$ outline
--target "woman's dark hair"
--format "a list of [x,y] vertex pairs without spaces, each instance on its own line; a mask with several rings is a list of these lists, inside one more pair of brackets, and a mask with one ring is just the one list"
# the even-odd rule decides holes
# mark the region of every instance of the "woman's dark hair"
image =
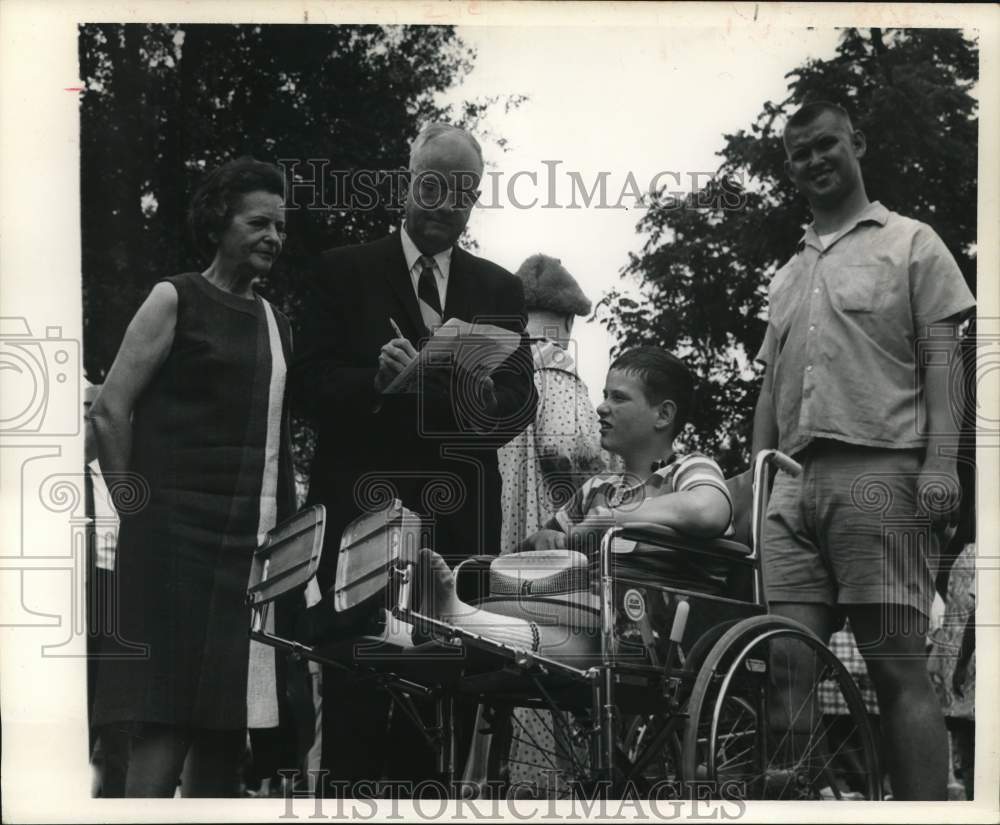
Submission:
[[666,350],[653,346],[642,346],[627,351],[614,359],[609,368],[633,374],[642,381],[645,398],[649,404],[658,404],[665,400],[674,401],[676,412],[673,434],[679,433],[688,421],[694,403],[695,383],[693,375],[681,359]]
[[285,194],[285,180],[282,169],[272,164],[259,161],[249,156],[243,156],[226,163],[207,174],[192,197],[188,213],[188,224],[196,248],[201,252],[209,255],[214,253],[220,236],[228,224],[242,197],[250,192],[263,191],[279,195],[283,198]]

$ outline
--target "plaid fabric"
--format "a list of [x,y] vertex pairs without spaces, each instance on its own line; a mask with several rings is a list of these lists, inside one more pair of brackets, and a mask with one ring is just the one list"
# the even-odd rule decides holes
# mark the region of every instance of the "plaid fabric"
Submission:
[[[870,714],[878,714],[879,710],[873,684],[868,673],[862,656],[856,645],[849,623],[845,621],[845,627],[831,637],[829,647],[851,674],[860,690],[866,707]],[[834,715],[848,715],[848,709],[841,693],[831,679],[820,683],[818,690],[819,702],[823,713]]]

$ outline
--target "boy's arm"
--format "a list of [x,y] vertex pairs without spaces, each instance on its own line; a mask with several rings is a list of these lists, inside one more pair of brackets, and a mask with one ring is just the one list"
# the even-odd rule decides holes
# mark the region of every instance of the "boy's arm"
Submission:
[[776,448],[778,444],[778,430],[776,418],[774,413],[772,395],[773,371],[771,363],[765,363],[765,369],[762,386],[756,404],[753,422],[751,459],[755,458],[761,450]]
[[640,501],[613,508],[593,507],[585,511],[585,517],[566,529],[569,547],[576,549],[596,550],[604,533],[612,526],[633,522],[647,522],[670,528],[692,537],[711,538],[724,534],[732,521],[733,513],[731,500],[722,472],[717,463],[703,455],[694,454],[685,458],[673,468],[669,481],[662,481],[672,491],[660,493],[653,490]]
[[632,522],[647,522],[671,528],[685,535],[702,538],[714,538],[724,533],[731,520],[731,505],[727,496],[716,486],[701,485],[691,489],[648,498],[638,505],[632,505],[625,508],[598,508],[592,512],[580,523],[569,528],[567,535],[568,546],[574,549],[590,549],[598,547],[605,532],[614,526]]
[[[957,512],[960,501],[961,490],[958,478],[956,457],[959,434],[956,420],[962,413],[962,399],[955,399],[955,388],[964,388],[963,364],[959,347],[958,325],[955,318],[934,325],[943,343],[935,346],[937,357],[922,366],[922,378],[927,418],[928,440],[925,455],[917,483],[918,502],[935,522],[949,523]],[[925,340],[931,340],[928,326],[925,333]],[[944,334],[944,330],[950,330],[950,334]]]
[[773,336],[769,325],[765,338],[755,360],[764,364],[765,369],[762,383],[755,409],[753,423],[751,453],[751,464],[760,450],[776,448],[778,444],[778,428],[773,406],[772,390],[773,386],[773,365],[774,357]]
[[909,265],[910,301],[915,328],[928,350],[917,366],[923,392],[929,436],[922,468],[917,483],[918,500],[935,522],[949,522],[954,516],[960,502],[960,491],[955,458],[959,441],[957,423],[965,401],[955,393],[964,387],[963,364],[958,347],[957,327],[975,306],[975,301],[954,258],[938,235],[928,226],[920,225],[912,241]]

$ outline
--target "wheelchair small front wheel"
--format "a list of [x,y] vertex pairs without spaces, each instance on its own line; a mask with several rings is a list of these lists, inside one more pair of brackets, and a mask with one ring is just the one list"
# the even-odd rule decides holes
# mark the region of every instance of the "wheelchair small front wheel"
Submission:
[[690,696],[682,750],[682,773],[688,794],[714,798],[823,800],[881,799],[881,773],[867,709],[852,676],[826,645],[799,623],[777,616],[758,616],[740,622],[723,635],[705,659]]
[[629,782],[641,795],[647,797],[655,793],[657,800],[680,796],[681,741],[678,732],[678,727],[670,715],[654,714],[624,716],[621,736],[618,747],[619,762],[615,767],[616,780],[623,786]]
[[657,714],[627,715],[620,718],[615,737],[613,762],[608,781],[600,782],[592,770],[590,749],[597,732],[587,717],[564,711],[554,711],[532,707],[494,707],[486,708],[484,731],[492,737],[486,761],[486,786],[501,796],[556,799],[595,798],[595,793],[610,798],[648,794],[654,790],[660,799],[667,798],[671,791],[679,796],[680,741],[675,724]]
[[588,734],[589,722],[567,711],[556,711],[537,707],[493,705],[486,708],[486,726],[484,730],[491,738],[486,764],[486,780],[491,790],[507,798],[571,799],[581,792],[586,794],[591,783]]

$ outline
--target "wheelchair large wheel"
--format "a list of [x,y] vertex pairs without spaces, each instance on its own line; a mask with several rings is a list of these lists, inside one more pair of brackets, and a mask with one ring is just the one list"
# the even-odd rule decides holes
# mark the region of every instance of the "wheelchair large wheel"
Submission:
[[[700,669],[689,700],[681,767],[689,795],[720,798],[807,800],[882,798],[878,756],[865,705],[851,675],[833,653],[804,626],[781,617],[759,616],[744,620],[729,630],[714,646]],[[838,717],[822,713],[831,703],[842,711]]]

